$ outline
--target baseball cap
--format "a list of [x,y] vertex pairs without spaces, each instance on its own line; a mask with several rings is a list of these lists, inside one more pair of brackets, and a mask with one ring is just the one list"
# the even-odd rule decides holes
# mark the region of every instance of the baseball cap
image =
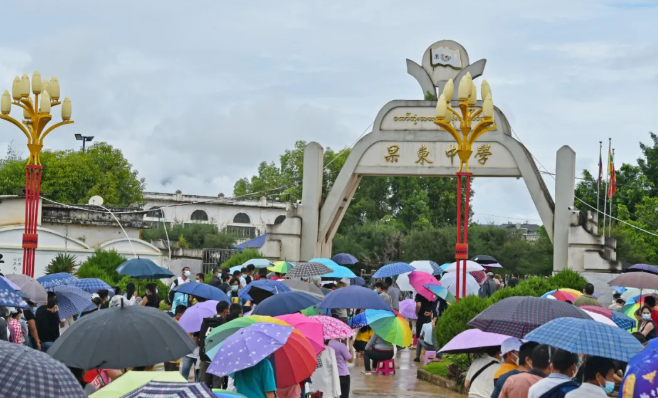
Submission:
[[513,337],[512,337],[503,341],[502,345],[501,346],[501,355],[505,355],[507,353],[514,351],[518,351],[523,343],[520,339]]
[[96,298],[100,298],[99,294],[95,293],[94,292],[91,296],[91,300],[95,299]]
[[493,272],[489,272],[485,274],[488,276],[492,276],[493,278],[494,274]]

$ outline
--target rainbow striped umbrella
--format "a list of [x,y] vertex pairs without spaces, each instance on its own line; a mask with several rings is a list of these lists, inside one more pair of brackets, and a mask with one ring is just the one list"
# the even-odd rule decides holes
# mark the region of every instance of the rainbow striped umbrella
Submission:
[[275,265],[267,268],[269,271],[277,273],[285,274],[289,272],[294,266],[294,264],[286,261],[279,261],[272,263]]
[[409,347],[412,343],[412,333],[407,321],[403,316],[396,311],[366,309],[365,313],[367,322],[376,334],[384,340],[395,345],[403,347]]
[[547,298],[556,299],[560,301],[569,301],[573,303],[575,299],[583,294],[583,293],[573,289],[567,288],[563,288],[551,291],[550,291],[541,296],[543,298]]

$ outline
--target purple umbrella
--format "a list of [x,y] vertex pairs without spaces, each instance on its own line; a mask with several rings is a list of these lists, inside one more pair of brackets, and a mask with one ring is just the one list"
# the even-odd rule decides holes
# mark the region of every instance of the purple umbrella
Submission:
[[254,366],[266,358],[284,345],[295,328],[265,322],[254,324],[239,330],[224,341],[209,367],[208,372],[220,377],[228,375]]
[[10,287],[15,290],[21,290],[21,287],[19,286],[9,279],[3,276],[0,276],[0,280],[1,279],[9,285],[9,287]]
[[478,329],[469,329],[457,335],[444,346],[439,352],[452,354],[465,353],[477,353],[484,352],[487,348],[500,346],[504,340],[508,339],[510,336],[494,333],[484,332]]
[[658,274],[658,267],[646,264],[636,264],[626,269],[626,272],[633,272],[644,271],[649,272],[654,274]]
[[341,265],[353,265],[357,263],[358,259],[352,255],[348,253],[338,253],[331,258],[331,260]]
[[179,321],[179,324],[185,332],[190,333],[199,332],[203,318],[211,317],[217,314],[216,307],[219,301],[209,300],[197,304],[187,309]]
[[417,317],[415,310],[416,308],[416,304],[414,300],[410,299],[402,300],[399,304],[399,311],[401,315],[407,319],[415,320]]

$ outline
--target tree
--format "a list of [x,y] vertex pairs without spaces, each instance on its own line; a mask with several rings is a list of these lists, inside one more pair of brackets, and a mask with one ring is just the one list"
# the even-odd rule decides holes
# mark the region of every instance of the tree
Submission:
[[[106,205],[125,207],[142,203],[143,199],[142,193],[145,186],[145,180],[138,177],[137,171],[132,169],[132,165],[124,157],[121,151],[104,142],[99,142],[87,148],[86,152],[69,150],[63,151],[54,151],[46,150],[42,152],[41,157],[43,168],[41,190],[46,197],[55,201],[63,203],[87,203],[90,197],[97,195],[102,196]],[[20,190],[25,188],[25,167],[27,160],[21,160],[19,155],[10,148],[4,160],[0,162],[0,194],[16,194]]]
[[188,224],[178,223],[168,227],[166,233],[163,225],[150,229],[146,229],[142,231],[142,239],[147,240],[164,240],[168,237],[171,242],[176,242],[180,243],[182,237],[187,247],[195,249],[204,248],[213,248],[228,249],[233,247],[236,242],[236,237],[227,233],[219,231],[217,225],[213,224]]
[[51,261],[48,265],[45,270],[45,274],[48,275],[58,273],[73,273],[74,268],[76,267],[77,256],[66,253],[58,253]]

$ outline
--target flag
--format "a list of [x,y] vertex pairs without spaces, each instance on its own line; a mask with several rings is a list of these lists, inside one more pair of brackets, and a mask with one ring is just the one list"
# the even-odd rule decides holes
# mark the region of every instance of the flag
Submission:
[[602,161],[601,150],[600,153],[598,166],[599,168],[597,183],[597,191],[599,190],[601,185],[603,176]]
[[610,181],[608,187],[608,197],[611,198],[615,195],[617,189],[616,186],[616,173],[614,168],[614,164],[613,153],[610,149],[609,158],[609,167]]

